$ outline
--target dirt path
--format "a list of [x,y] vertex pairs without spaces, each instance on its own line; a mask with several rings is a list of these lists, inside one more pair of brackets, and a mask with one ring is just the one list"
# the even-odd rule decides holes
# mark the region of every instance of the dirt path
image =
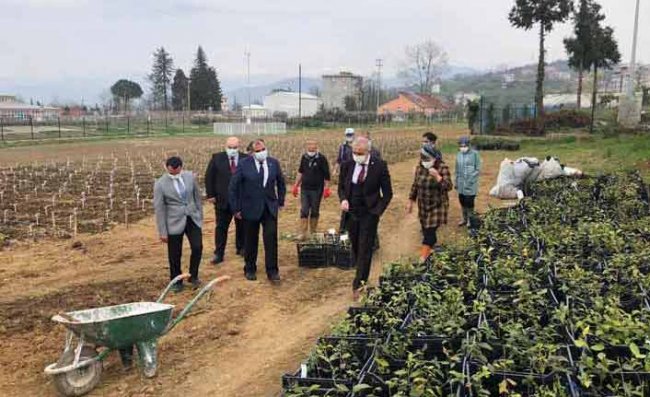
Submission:
[[[308,353],[317,337],[326,333],[351,303],[351,284],[353,272],[334,269],[307,270],[298,267],[294,243],[282,239],[280,246],[282,285],[274,288],[261,277],[257,283],[243,280],[241,260],[229,249],[226,262],[218,268],[208,265],[214,223],[207,223],[205,242],[206,251],[200,274],[205,281],[219,275],[230,275],[234,278],[218,290],[171,333],[160,341],[160,371],[154,380],[142,379],[137,371],[124,373],[114,357],[107,361],[102,383],[91,396],[176,396],[180,393],[189,396],[274,396],[280,392],[280,378],[283,373],[295,370]],[[165,248],[152,239],[154,227],[150,218],[127,229],[120,227],[100,235],[79,237],[74,249],[72,241],[51,241],[13,247],[0,253],[0,281],[3,291],[0,301],[0,334],[3,344],[0,360],[0,384],[4,385],[3,396],[47,396],[55,395],[50,380],[41,373],[44,366],[58,357],[64,336],[62,328],[52,324],[48,317],[62,309],[70,310],[154,298],[164,285],[167,272]],[[396,197],[382,220],[380,228],[382,247],[375,257],[372,279],[376,280],[381,271],[380,263],[416,253],[419,245],[419,227],[416,215],[405,216],[403,211],[409,189],[414,161],[390,165]],[[487,207],[486,192],[495,175],[501,154],[486,155],[479,211]],[[453,198],[449,226],[440,231],[442,243],[462,238],[463,232],[455,226],[459,215],[457,201]],[[297,200],[291,199],[280,220],[280,232],[296,230]],[[325,201],[321,224],[324,229],[338,224],[338,204],[332,199]],[[179,308],[192,297],[188,290],[170,299]],[[206,219],[213,222],[214,216],[211,210],[206,210]]]

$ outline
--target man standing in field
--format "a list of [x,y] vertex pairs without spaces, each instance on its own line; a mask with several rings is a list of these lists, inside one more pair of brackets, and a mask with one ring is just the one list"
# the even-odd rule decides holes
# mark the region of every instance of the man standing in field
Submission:
[[[225,151],[213,154],[212,158],[207,167],[205,178],[205,185],[207,198],[214,206],[216,218],[215,233],[215,249],[212,263],[216,265],[223,262],[228,235],[229,227],[234,216],[229,204],[228,191],[232,175],[234,175],[241,161],[249,155],[240,152],[240,140],[236,137],[229,137],[226,142]],[[235,218],[235,246],[237,255],[243,256],[244,244],[244,228],[240,219]]]
[[230,182],[229,191],[229,199],[230,207],[237,219],[243,219],[245,226],[245,277],[252,282],[256,279],[258,249],[260,225],[263,229],[263,236],[266,272],[269,280],[274,283],[278,283],[280,279],[278,264],[278,247],[277,224],[279,210],[284,207],[286,191],[285,180],[278,160],[268,156],[268,152],[264,141],[259,139],[254,142],[253,149],[253,155],[242,160]]
[[353,159],[342,164],[339,179],[338,193],[341,203],[341,210],[350,215],[349,230],[353,256],[356,267],[356,276],[353,283],[353,296],[356,301],[359,297],[361,288],[367,283],[371,268],[372,250],[377,231],[379,220],[388,206],[393,196],[391,180],[387,164],[382,160],[375,158],[370,155],[369,141],[361,136],[353,142]]
[[[340,173],[340,169],[342,164],[348,161],[352,161],[353,157],[352,148],[352,143],[355,137],[355,130],[352,128],[346,128],[345,133],[345,140],[339,147],[337,156],[336,163],[335,175]],[[348,215],[346,212],[342,212],[341,215],[339,231],[342,234],[346,232],[348,227]]]
[[292,189],[293,196],[297,197],[300,191],[301,203],[300,217],[301,225],[301,231],[299,239],[304,239],[309,233],[313,234],[317,231],[321,198],[327,198],[331,196],[331,191],[329,187],[330,179],[330,173],[329,164],[326,157],[318,151],[318,143],[314,140],[308,140],[306,144],[306,151],[302,156],[296,181]]
[[[182,160],[178,157],[170,157],[166,162],[167,173],[155,181],[153,202],[157,227],[160,240],[168,245],[168,256],[170,271],[170,280],[181,274],[181,267],[183,235],[187,236],[191,249],[190,266],[191,284],[196,288],[202,285],[198,275],[202,254],[202,229],[203,217],[201,192],[193,173],[184,171]],[[182,280],[173,286],[174,292],[180,292],[183,288]]]

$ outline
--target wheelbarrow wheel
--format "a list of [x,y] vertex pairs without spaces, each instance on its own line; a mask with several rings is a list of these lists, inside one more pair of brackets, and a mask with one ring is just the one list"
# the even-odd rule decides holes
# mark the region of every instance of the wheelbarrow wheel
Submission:
[[[97,386],[101,378],[103,366],[101,361],[96,361],[89,365],[63,373],[54,376],[54,383],[57,390],[61,395],[68,397],[73,397],[85,395]],[[75,354],[74,350],[70,349],[58,360],[57,365],[59,367],[70,365],[74,362]],[[93,347],[89,346],[83,346],[79,360],[83,361],[97,357],[97,352]]]

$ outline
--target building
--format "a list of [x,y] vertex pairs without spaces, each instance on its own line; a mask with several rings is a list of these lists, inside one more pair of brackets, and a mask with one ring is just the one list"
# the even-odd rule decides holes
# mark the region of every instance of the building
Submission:
[[440,113],[450,108],[438,98],[431,95],[413,93],[411,92],[399,92],[398,98],[392,100],[381,105],[378,110],[379,114],[388,115],[395,115],[399,116],[411,113],[422,114],[426,116],[429,116]]
[[[544,96],[544,107],[548,109],[556,109],[569,108],[573,109],[577,108],[577,95],[572,93],[570,94],[548,94]],[[592,95],[589,93],[583,94],[581,96],[581,108],[590,108],[591,106]]]
[[274,116],[278,113],[286,113],[287,117],[292,118],[301,116],[302,117],[310,117],[315,115],[318,111],[322,102],[318,97],[313,95],[302,93],[282,91],[276,91],[264,97],[263,104],[271,116]]
[[463,92],[459,92],[454,95],[454,103],[457,105],[462,105],[462,106],[466,105],[468,101],[479,101],[481,97],[479,94],[470,92],[469,93]]
[[363,80],[362,77],[349,72],[340,72],[339,74],[333,75],[323,75],[322,99],[323,105],[325,109],[333,109],[337,108],[343,110],[345,109],[346,96],[352,98],[360,105]]
[[231,109],[230,108],[228,101],[228,97],[224,95],[222,95],[221,100],[221,111],[223,112],[227,112]]
[[252,119],[267,118],[269,115],[267,109],[260,105],[253,104],[249,106],[242,106],[242,117],[248,119]]
[[18,101],[15,95],[4,94],[0,94],[0,119],[11,121],[23,121],[32,119],[34,121],[41,121],[54,120],[58,118],[61,112],[61,109],[53,107],[41,106],[26,104]]

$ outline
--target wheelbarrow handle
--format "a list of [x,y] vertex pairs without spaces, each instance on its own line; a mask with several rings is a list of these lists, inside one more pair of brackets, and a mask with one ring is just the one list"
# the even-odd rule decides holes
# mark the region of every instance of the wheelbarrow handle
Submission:
[[171,289],[173,285],[182,280],[188,280],[191,276],[190,274],[186,273],[177,276],[168,283],[168,284],[159,297],[156,302],[158,303],[162,303],[162,302],[167,295]]
[[218,285],[230,279],[230,276],[221,276],[211,281],[204,286],[197,294],[183,309],[179,314],[169,325],[163,334],[165,334],[172,330],[187,314],[196,303],[206,294]]

